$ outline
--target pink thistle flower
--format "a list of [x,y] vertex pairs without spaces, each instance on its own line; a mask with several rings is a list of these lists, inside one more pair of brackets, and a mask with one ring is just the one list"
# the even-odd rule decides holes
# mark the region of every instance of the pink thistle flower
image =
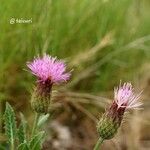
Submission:
[[114,89],[114,99],[112,103],[108,109],[106,109],[106,110],[102,117],[98,123],[97,128],[100,138],[104,140],[106,139],[110,139],[114,137],[117,132],[117,131],[121,124],[124,114],[127,109],[136,108],[137,108],[142,105],[142,103],[138,101],[141,95],[141,91],[139,94],[135,94],[134,91],[133,87],[132,87],[131,83],[124,83],[122,87],[120,83],[120,85],[119,87]]
[[54,58],[50,56],[45,54],[42,58],[36,58],[31,62],[27,62],[27,65],[28,67],[35,76],[37,76],[39,81],[46,82],[48,79],[52,84],[54,83],[56,84],[61,83],[68,80],[70,77],[70,73],[66,73],[65,70],[66,72],[66,64],[61,60],[57,60],[55,56]]
[[37,85],[36,85],[32,94],[31,103],[31,107],[38,113],[49,113],[51,105],[52,85],[54,84],[58,84],[67,81],[70,77],[70,73],[67,73],[66,70],[66,66],[65,62],[61,60],[57,60],[55,56],[54,58],[50,56],[45,54],[42,58],[36,58],[31,62],[27,62],[27,65],[30,70],[31,70],[32,74],[36,76],[38,80]]
[[122,107],[123,109],[123,107],[127,109],[133,108],[137,108],[142,105],[142,103],[138,101],[141,95],[141,91],[139,94],[135,94],[134,91],[133,87],[132,87],[131,83],[124,83],[122,87],[120,83],[120,86],[119,87],[114,89],[114,99],[118,106],[118,109]]

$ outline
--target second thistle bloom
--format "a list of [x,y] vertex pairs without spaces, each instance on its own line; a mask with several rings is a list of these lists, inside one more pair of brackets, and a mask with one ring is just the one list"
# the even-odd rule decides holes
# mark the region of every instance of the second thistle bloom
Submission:
[[124,112],[128,109],[132,109],[137,108],[142,105],[142,103],[138,101],[141,95],[141,91],[139,94],[135,94],[134,91],[133,87],[132,87],[131,83],[124,83],[122,87],[121,84],[119,87],[114,89],[114,100],[111,105],[106,111],[103,115],[99,122],[98,123],[97,129],[100,136],[103,140],[107,139],[111,139],[117,132],[117,131],[121,124],[123,118]]
[[41,57],[35,58],[32,62],[28,62],[27,65],[30,70],[31,70],[32,74],[36,76],[37,78],[37,84],[32,95],[31,105],[34,110],[39,113],[48,113],[50,105],[50,102],[52,86],[54,84],[58,84],[64,82],[66,82],[70,77],[70,73],[66,72],[66,66],[65,62],[61,60],[57,60],[56,57],[52,57],[48,55],[45,54],[44,56],[40,58]]

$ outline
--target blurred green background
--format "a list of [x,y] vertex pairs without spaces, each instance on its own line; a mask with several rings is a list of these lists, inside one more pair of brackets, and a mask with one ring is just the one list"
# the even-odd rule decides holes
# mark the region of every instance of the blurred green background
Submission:
[[[146,0],[35,0],[19,0],[1,0],[0,9],[0,64],[0,99],[10,101],[17,109],[27,113],[28,115],[28,105],[31,91],[34,83],[32,75],[27,72],[26,62],[32,60],[34,56],[41,55],[47,53],[53,56],[66,60],[68,65],[68,70],[73,68],[72,77],[69,83],[65,86],[65,90],[74,94],[78,94],[80,100],[80,93],[103,96],[111,99],[113,95],[113,87],[118,85],[120,81],[130,81],[139,89],[147,89],[144,91],[150,91],[150,29],[150,1]],[[18,23],[10,24],[10,18],[21,19],[32,19],[32,23]],[[93,110],[100,113],[104,109],[97,109],[89,106],[84,109],[89,112],[93,112]],[[143,98],[147,100],[147,92],[145,92]],[[150,103],[146,101],[149,104],[145,105],[150,109]],[[1,110],[3,109],[1,105]]]

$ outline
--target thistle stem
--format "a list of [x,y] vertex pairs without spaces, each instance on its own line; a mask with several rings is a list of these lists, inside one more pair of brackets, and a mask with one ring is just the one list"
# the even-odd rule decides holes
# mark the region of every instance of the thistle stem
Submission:
[[3,114],[2,109],[2,102],[0,100],[0,133],[2,133],[2,118],[1,120],[2,116],[2,112]]
[[104,140],[101,138],[99,138],[93,150],[100,150],[100,147]]
[[41,114],[37,113],[35,115],[34,125],[33,123],[32,133],[31,135],[32,137],[35,133],[37,126],[38,120],[40,115]]
[[11,145],[11,150],[15,150],[14,147],[14,139],[13,141],[12,139],[11,143],[10,147]]

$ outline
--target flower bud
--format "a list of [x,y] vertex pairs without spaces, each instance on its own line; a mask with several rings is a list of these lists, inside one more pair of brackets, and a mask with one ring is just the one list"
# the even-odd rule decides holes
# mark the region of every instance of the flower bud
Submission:
[[38,83],[37,88],[36,86],[32,95],[31,101],[31,105],[32,109],[38,113],[45,113],[45,114],[49,112],[50,111],[51,97],[51,92],[52,84],[50,87],[50,83],[49,85],[48,80],[46,84],[45,82],[43,83]]
[[98,123],[97,128],[99,134],[102,139],[109,139],[113,138],[115,134],[116,134],[119,127],[121,123],[125,109],[123,108],[119,108],[118,110],[117,103],[114,102],[116,101],[114,101],[110,108],[104,113],[102,117]]

